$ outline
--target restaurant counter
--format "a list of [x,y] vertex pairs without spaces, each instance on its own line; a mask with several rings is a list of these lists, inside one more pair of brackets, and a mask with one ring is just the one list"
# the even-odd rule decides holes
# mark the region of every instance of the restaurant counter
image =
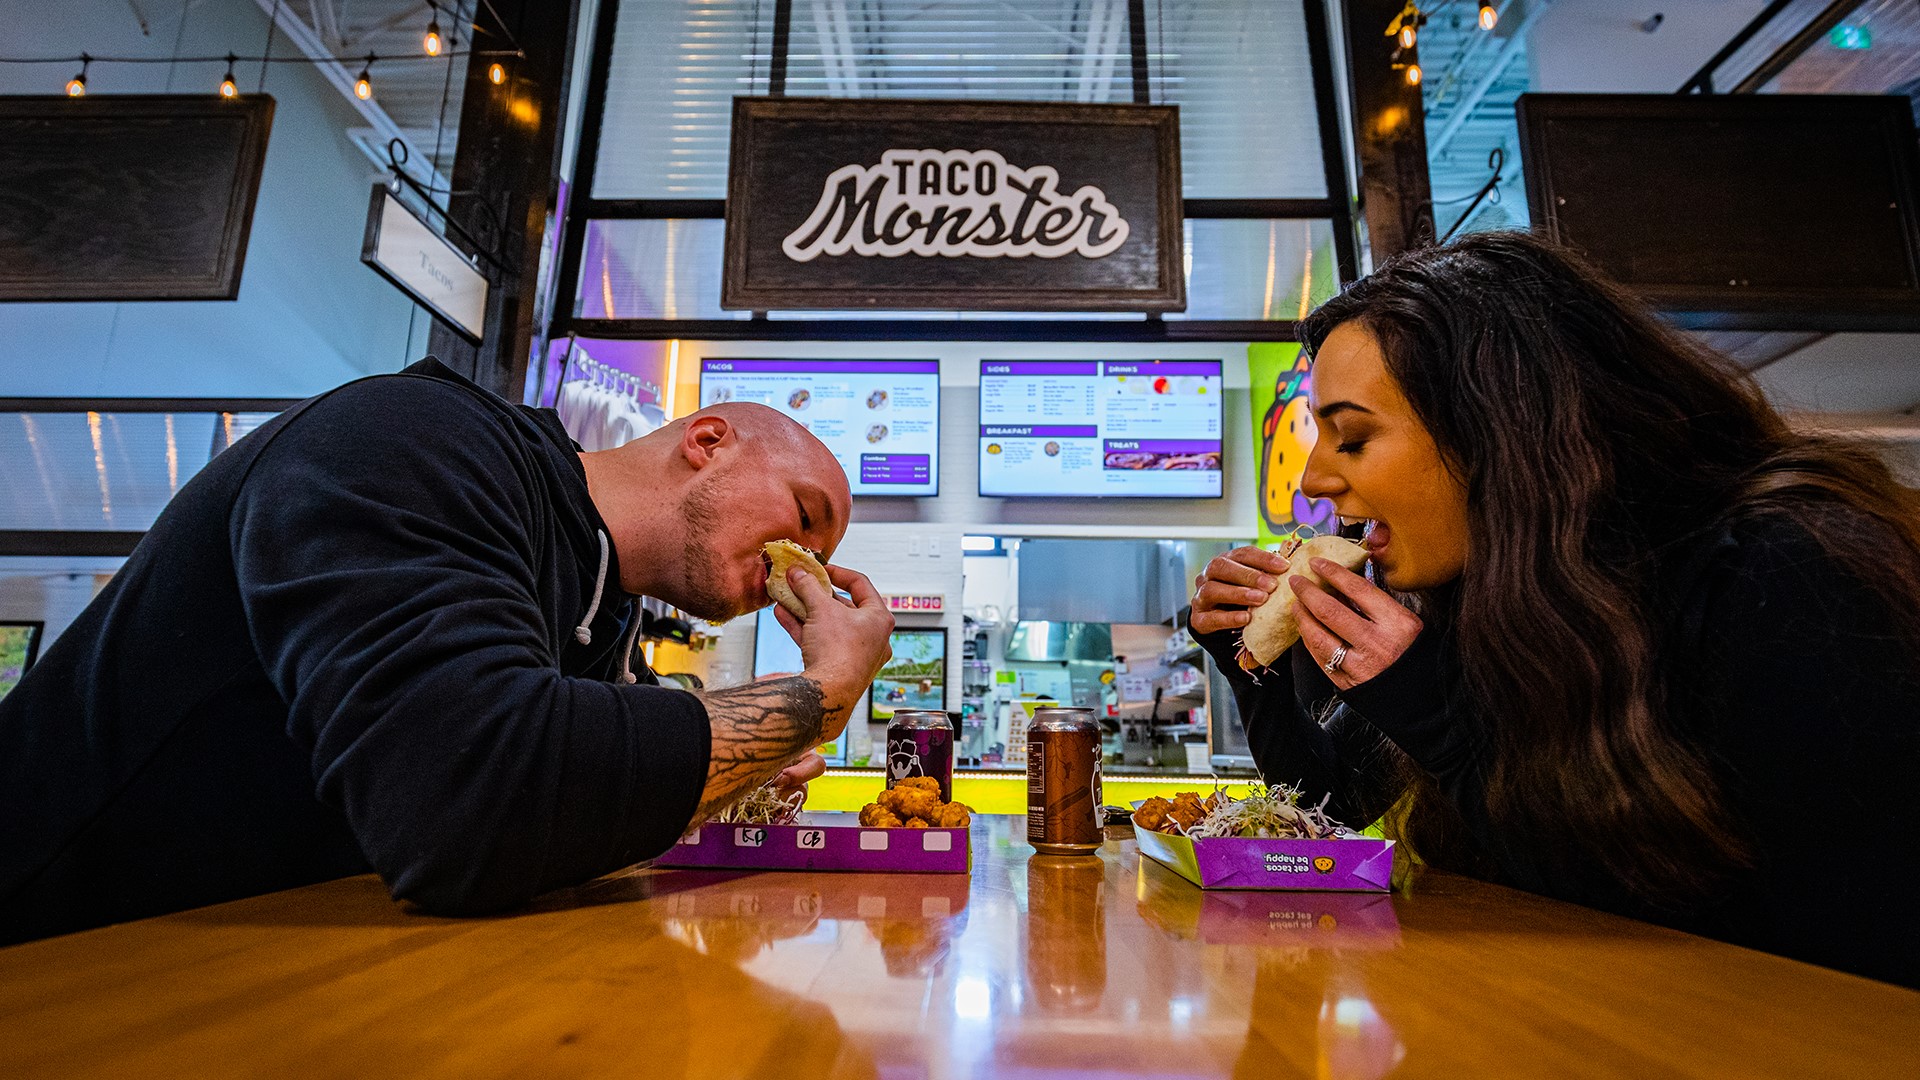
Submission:
[[1920,1076],[1920,994],[1437,872],[1414,872],[1405,893],[1203,892],[1117,839],[1093,860],[1034,856],[1019,817],[976,817],[971,876],[627,871],[546,898],[524,914],[467,921],[420,916],[389,900],[376,877],[359,877],[0,950],[0,1077],[1035,1077],[1070,1074],[1107,1077],[1900,1077]]
[[[1217,781],[1233,798],[1245,797],[1252,777],[1183,774],[1160,770],[1120,770],[1110,767],[1103,769],[1104,803],[1124,807],[1153,796],[1169,797],[1183,791],[1211,794]],[[953,798],[979,812],[989,814],[1025,814],[1028,797],[1026,772],[994,768],[955,768]],[[809,810],[858,811],[887,787],[886,774],[878,768],[830,767],[825,775],[810,782],[806,805]]]

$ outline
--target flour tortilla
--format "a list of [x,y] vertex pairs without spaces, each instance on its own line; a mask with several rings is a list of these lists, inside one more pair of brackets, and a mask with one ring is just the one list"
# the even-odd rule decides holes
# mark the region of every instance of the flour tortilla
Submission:
[[771,564],[766,586],[769,596],[796,617],[804,620],[807,616],[807,607],[788,582],[788,572],[795,566],[803,568],[831,593],[834,586],[823,566],[809,550],[789,540],[779,540],[763,545],[763,552]]
[[1242,633],[1243,654],[1240,662],[1248,671],[1269,666],[1300,638],[1296,611],[1297,599],[1286,581],[1293,575],[1298,575],[1317,585],[1325,586],[1325,580],[1309,566],[1313,558],[1325,558],[1351,571],[1358,571],[1368,558],[1367,550],[1361,545],[1337,536],[1325,535],[1314,537],[1300,544],[1289,558],[1289,566],[1271,597],[1253,612],[1249,623]]

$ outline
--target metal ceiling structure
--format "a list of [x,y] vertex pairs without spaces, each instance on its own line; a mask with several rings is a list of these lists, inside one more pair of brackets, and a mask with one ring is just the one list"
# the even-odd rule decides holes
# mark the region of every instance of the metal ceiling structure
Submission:
[[[367,123],[348,129],[347,134],[380,169],[389,166],[388,143],[396,138],[406,144],[408,167],[416,179],[440,192],[447,192],[456,149],[467,58],[462,54],[470,48],[504,49],[510,44],[474,28],[480,0],[336,0],[254,0],[284,38],[309,59]],[[363,101],[353,86],[367,56],[407,61],[370,64],[373,95]],[[447,38],[443,56],[425,60],[424,37],[430,22],[437,22]]]

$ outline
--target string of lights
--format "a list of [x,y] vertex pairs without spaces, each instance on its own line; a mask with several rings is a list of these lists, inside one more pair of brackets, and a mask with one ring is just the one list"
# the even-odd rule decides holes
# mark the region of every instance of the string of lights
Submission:
[[[79,98],[88,92],[88,74],[95,64],[225,64],[224,74],[215,91],[223,98],[235,98],[240,94],[233,67],[239,63],[267,64],[289,63],[314,65],[333,64],[345,66],[359,61],[361,65],[352,90],[361,101],[373,98],[373,65],[445,60],[468,56],[499,57],[488,65],[488,80],[496,86],[506,82],[507,72],[504,60],[525,59],[525,53],[489,0],[481,0],[513,47],[505,49],[457,49],[455,36],[443,33],[439,22],[440,4],[435,0],[424,0],[430,10],[429,21],[422,39],[423,55],[384,56],[371,52],[361,56],[337,56],[275,55],[243,56],[231,52],[217,56],[98,56],[83,52],[76,56],[30,57],[0,57],[0,64],[30,65],[53,64],[79,64],[79,70],[65,83],[66,95]],[[476,34],[492,33],[475,22],[469,28]],[[450,13],[459,25],[457,8]]]
[[[372,97],[371,70],[374,65],[440,60],[470,56],[522,59],[525,55],[517,49],[496,50],[445,50],[433,56],[382,56],[378,55],[309,57],[302,55],[259,56],[228,54],[213,56],[153,57],[100,56],[84,53],[77,56],[45,57],[0,57],[0,64],[35,65],[79,65],[79,71],[67,82],[66,91],[69,96],[84,96],[87,91],[87,77],[92,67],[98,65],[167,63],[225,65],[225,74],[218,84],[218,95],[231,98],[239,95],[233,69],[235,64],[309,64],[337,63],[343,65],[362,64],[355,88],[356,95],[364,100]],[[488,78],[495,86],[505,82],[505,65],[497,60],[489,65]]]
[[[1411,58],[1401,63],[1401,56],[1416,46],[1419,29],[1429,21],[1430,13],[1421,9],[1413,0],[1408,0],[1403,10],[1391,20],[1385,31],[1385,36],[1397,38],[1398,45],[1393,54],[1393,69],[1401,71],[1408,85],[1419,86],[1423,78],[1421,66]],[[1498,24],[1499,14],[1492,0],[1478,0],[1476,22],[1481,31],[1491,32]]]

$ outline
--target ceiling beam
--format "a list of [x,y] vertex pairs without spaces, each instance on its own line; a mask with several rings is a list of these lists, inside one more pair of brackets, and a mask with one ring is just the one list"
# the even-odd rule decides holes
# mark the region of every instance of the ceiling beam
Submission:
[[1521,23],[1501,45],[1481,78],[1456,105],[1438,134],[1429,143],[1430,156],[1437,157],[1444,153],[1451,141],[1501,76],[1507,64],[1524,50],[1527,36],[1538,18],[1552,7],[1552,0],[1534,0]]
[[254,0],[258,6],[313,64],[314,68],[340,92],[349,105],[362,115],[384,140],[399,139],[408,150],[408,171],[418,180],[436,190],[451,190],[451,183],[432,163],[430,158],[402,132],[400,128],[375,100],[361,100],[353,91],[356,76],[340,63],[322,38],[286,5],[275,0]]
[[308,7],[313,26],[322,40],[330,43],[330,47],[345,50],[349,44],[340,29],[340,21],[332,0],[308,0]]

